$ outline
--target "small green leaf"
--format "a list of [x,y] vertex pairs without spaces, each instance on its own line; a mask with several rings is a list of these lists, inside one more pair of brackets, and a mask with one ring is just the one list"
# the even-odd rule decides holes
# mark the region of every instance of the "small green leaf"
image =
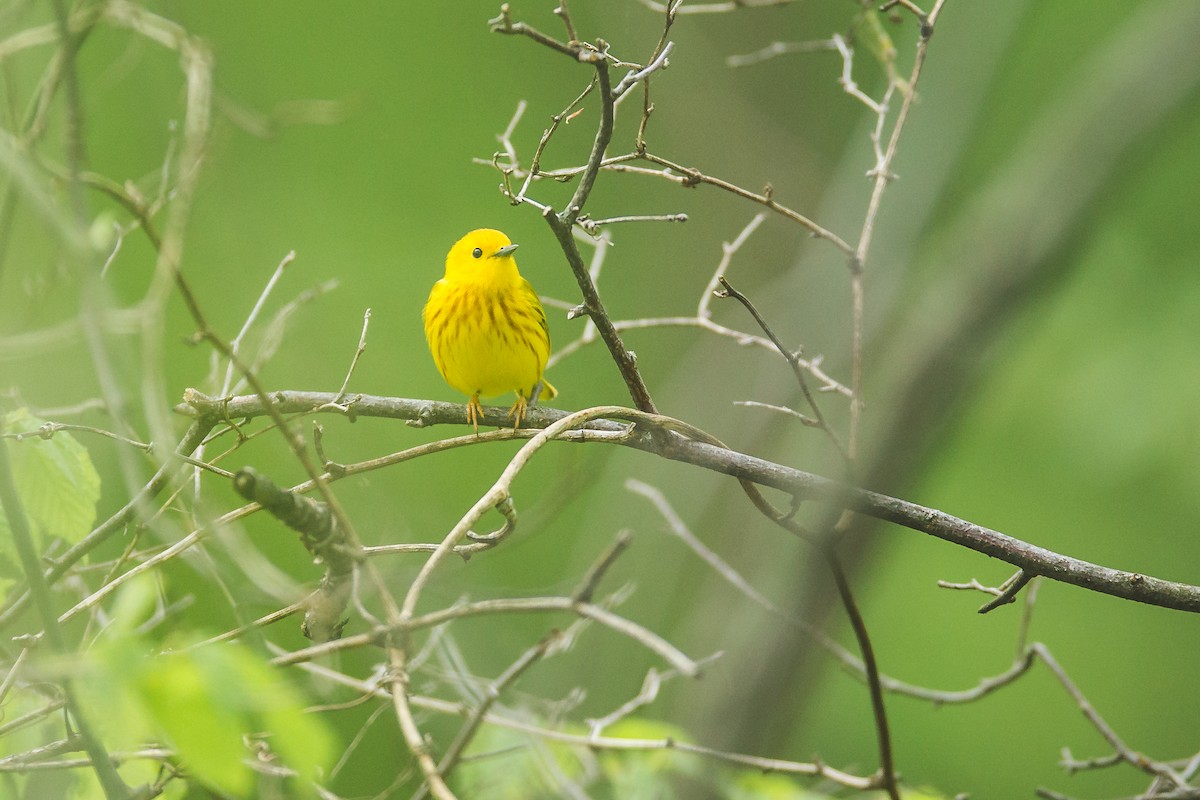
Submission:
[[[4,433],[27,434],[20,439],[6,438],[14,480],[22,505],[31,525],[37,550],[44,550],[51,538],[58,538],[70,543],[77,542],[90,532],[96,517],[96,508],[100,495],[100,480],[87,451],[68,431],[58,431],[48,438],[43,438],[37,433],[47,422],[31,415],[27,409],[18,409],[5,416]],[[7,517],[0,512],[0,560],[7,560],[8,573],[15,569],[17,561]]]

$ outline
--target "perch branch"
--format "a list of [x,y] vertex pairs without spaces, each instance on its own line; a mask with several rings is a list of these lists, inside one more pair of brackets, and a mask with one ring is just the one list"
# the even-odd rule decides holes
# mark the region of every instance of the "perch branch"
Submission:
[[[817,475],[679,435],[661,436],[611,420],[597,420],[567,437],[569,441],[615,443],[810,499],[846,509],[933,536],[1005,562],[1033,574],[1124,599],[1200,614],[1200,586],[1174,582],[1138,573],[1109,568],[1060,554],[949,514],[908,501],[848,485]],[[422,424],[447,423],[466,424],[466,408],[463,404],[361,395],[353,407],[358,416],[419,420]],[[189,391],[189,402],[178,409],[185,413],[197,416],[248,418],[261,416],[267,413],[260,398],[252,394],[217,401]],[[333,393],[279,391],[271,393],[273,405],[282,413],[310,412],[332,401]],[[550,408],[532,408],[524,424],[531,428],[545,427],[569,415]],[[653,425],[655,420],[668,419],[624,409],[620,417]],[[506,424],[503,409],[485,410],[485,418],[497,427]]]

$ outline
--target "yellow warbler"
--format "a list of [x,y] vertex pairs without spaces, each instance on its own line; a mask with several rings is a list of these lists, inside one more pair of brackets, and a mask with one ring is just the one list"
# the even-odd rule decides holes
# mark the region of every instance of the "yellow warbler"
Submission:
[[446,382],[468,396],[468,420],[477,431],[483,412],[479,399],[515,391],[516,400],[509,412],[516,430],[520,425],[536,386],[542,381],[541,397],[552,400],[558,392],[541,378],[551,349],[546,318],[539,300],[531,285],[520,275],[513,254],[517,248],[504,233],[490,229],[477,229],[467,234],[452,246],[446,258],[444,277],[434,284],[423,313],[426,337],[436,366]]

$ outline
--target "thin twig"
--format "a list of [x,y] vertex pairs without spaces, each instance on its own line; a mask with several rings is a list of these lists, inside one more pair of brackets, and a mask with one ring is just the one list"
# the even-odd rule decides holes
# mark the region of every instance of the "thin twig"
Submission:
[[742,67],[754,65],[779,56],[792,53],[805,53],[836,49],[836,43],[831,39],[823,40],[796,42],[790,42],[776,41],[753,52],[741,55],[731,55],[726,58],[726,64],[731,67]]
[[[560,635],[556,632],[551,632],[535,645],[529,648],[494,680],[485,687],[482,699],[457,733],[438,764],[438,770],[441,775],[448,776],[453,770],[489,713],[504,691],[514,684],[526,671],[545,656],[558,640]],[[427,785],[423,784],[413,796],[413,800],[423,800],[428,790]]]
[[824,549],[824,555],[829,565],[840,597],[851,623],[861,654],[870,694],[878,747],[880,755],[880,769],[882,786],[892,800],[900,800],[898,777],[895,771],[890,729],[885,708],[879,670],[869,634],[836,551],[832,545]]
[[[730,328],[713,321],[710,303],[721,276],[727,273],[733,257],[749,237],[767,217],[760,213],[751,220],[733,241],[722,243],[722,256],[707,285],[700,295],[695,316],[644,318],[612,321],[613,327],[619,332],[660,327],[696,327],[730,339],[742,346],[753,346],[775,351],[776,345],[765,337]],[[821,356],[805,359],[797,355],[796,364],[820,381],[819,392],[834,392],[848,397],[851,390],[823,371]],[[552,366],[586,346],[596,341],[598,333],[590,319],[579,337],[557,348],[548,361],[548,366]],[[603,257],[608,244],[605,238],[590,241],[596,247],[588,272],[593,284],[598,285]],[[570,310],[567,318],[573,318],[575,305],[548,298],[542,298],[546,305]]]
[[630,545],[632,538],[628,531],[621,531],[611,546],[591,566],[571,596],[579,602],[590,603],[598,584],[616,560]]
[[363,319],[363,323],[358,344],[344,380],[337,394],[337,402],[338,404],[345,395],[346,389],[351,379],[360,358],[365,351],[367,334],[371,315],[371,309],[367,308],[364,313]]
[[804,396],[812,411],[818,427],[824,432],[841,455],[849,470],[852,460],[850,454],[843,445],[835,430],[831,427],[823,414],[815,397],[808,387],[804,369],[800,365],[800,355],[798,351],[793,351],[785,346],[749,298],[732,286],[723,275],[717,279],[723,288],[714,293],[719,297],[732,297],[744,306],[774,345],[779,353],[789,365]]
[[[287,266],[295,260],[296,254],[293,249],[285,255],[271,275],[237,334],[230,342],[231,349],[236,353],[240,353],[243,340],[259,314]],[[235,372],[232,360],[227,366],[225,375],[219,393],[222,396],[229,394],[232,390]],[[215,350],[213,354],[214,360],[217,354]]]
[[803,528],[792,518],[773,512],[756,503],[759,510],[776,524],[817,547],[828,566],[833,577],[842,604],[847,614],[858,645],[869,690],[880,760],[879,785],[887,792],[890,800],[901,800],[899,791],[898,778],[894,766],[890,727],[887,718],[879,669],[869,633],[836,550],[837,540],[815,536],[812,532]]
[[691,187],[700,184],[710,185],[761,205],[801,225],[816,237],[828,241],[844,254],[851,257],[855,250],[843,239],[806,216],[777,202],[770,192],[756,193],[719,178],[708,175],[696,169],[684,166],[661,156],[649,152],[645,152],[635,156],[664,167],[665,172],[649,171],[648,173],[671,179],[686,187]]
[[485,600],[461,604],[420,615],[412,615],[393,625],[386,625],[358,634],[298,649],[276,657],[271,662],[277,666],[292,665],[388,640],[397,635],[407,635],[417,630],[438,626],[450,621],[482,616],[536,613],[568,613],[592,620],[636,642],[665,661],[671,667],[690,677],[696,677],[700,671],[699,664],[658,634],[597,604],[578,601],[574,597],[548,596]]
[[987,613],[1003,605],[1014,602],[1016,596],[1036,575],[1021,569],[1001,586],[1001,590],[995,599],[984,604],[978,610],[979,614]]
[[1083,714],[1097,731],[1113,748],[1123,761],[1151,775],[1170,781],[1178,789],[1190,789],[1188,781],[1169,765],[1162,762],[1157,762],[1138,752],[1132,750],[1100,715],[1052,655],[1047,647],[1040,643],[1034,643],[1030,647],[1047,666],[1079,707]]
[[928,17],[923,18],[912,69],[903,93],[903,99],[885,151],[872,171],[874,182],[860,234],[852,253],[851,266],[852,320],[852,352],[851,383],[852,395],[848,449],[852,459],[857,456],[863,401],[864,326],[865,322],[863,274],[867,261],[883,193],[892,176],[891,166],[914,99],[927,54],[928,44],[945,0],[937,0]]
[[[821,778],[850,789],[865,790],[874,787],[873,779],[853,775],[830,767],[821,762],[809,763],[788,761],[719,750],[674,739],[645,739],[606,737],[593,738],[589,735],[572,733],[534,724],[491,712],[484,717],[486,723],[548,741],[595,750],[610,750],[616,752],[674,751],[692,754],[719,762],[761,771]],[[349,687],[358,692],[388,698],[388,691],[376,682],[365,681],[345,675],[317,662],[299,664],[306,672],[336,684]],[[436,698],[413,695],[412,705],[426,710],[460,717],[470,711],[461,704]]]
[[711,14],[732,12],[748,8],[762,8],[789,4],[795,0],[729,0],[725,2],[721,2],[694,4],[685,4],[679,0],[675,0],[668,4],[660,3],[653,0],[637,0],[640,4],[653,11],[663,13],[673,9],[674,13],[689,14]]

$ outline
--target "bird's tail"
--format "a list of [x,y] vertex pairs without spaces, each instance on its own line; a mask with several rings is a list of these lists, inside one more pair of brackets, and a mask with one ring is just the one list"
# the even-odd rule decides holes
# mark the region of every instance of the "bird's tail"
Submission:
[[538,396],[540,400],[552,400],[557,397],[558,393],[553,385],[543,378],[541,382],[541,389]]

